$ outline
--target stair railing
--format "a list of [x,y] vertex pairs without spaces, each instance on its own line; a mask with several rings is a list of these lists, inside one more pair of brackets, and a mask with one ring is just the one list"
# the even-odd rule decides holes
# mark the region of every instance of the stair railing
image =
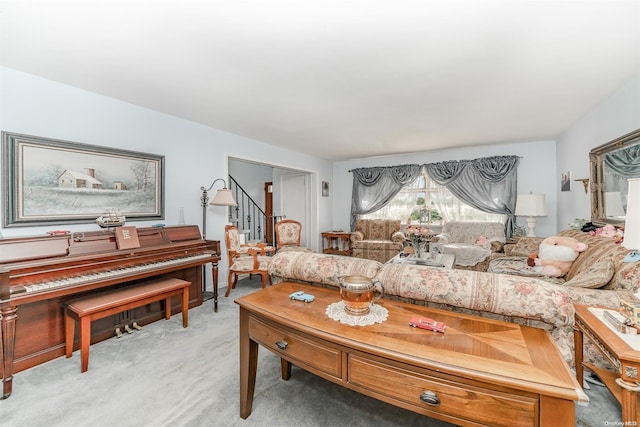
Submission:
[[248,231],[246,237],[248,241],[263,241],[264,237],[264,229],[266,226],[266,213],[260,207],[242,187],[237,182],[230,174],[229,177],[229,186],[238,204],[235,208],[232,207],[229,211],[229,222],[237,226],[240,233]]

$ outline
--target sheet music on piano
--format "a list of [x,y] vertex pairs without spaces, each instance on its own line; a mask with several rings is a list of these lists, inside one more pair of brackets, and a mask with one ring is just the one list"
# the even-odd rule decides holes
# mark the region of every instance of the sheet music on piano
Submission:
[[[217,278],[220,255],[220,241],[202,240],[198,225],[181,225],[166,227],[146,227],[136,228],[139,244],[135,247],[119,247],[114,230],[106,229],[62,235],[32,236],[0,239],[0,319],[2,330],[3,366],[7,367],[3,373],[3,398],[9,397],[12,389],[12,374],[60,356],[64,355],[64,318],[61,303],[79,295],[88,295],[116,287],[132,286],[150,278],[173,277],[190,281],[190,308],[202,304],[203,279],[206,265],[210,263],[214,290],[214,305],[217,305]],[[92,326],[92,342],[113,337],[116,325],[121,319],[116,315],[95,322]],[[140,325],[164,318],[162,303],[158,302],[130,311]],[[180,303],[176,300],[175,307],[176,313],[180,308]]]

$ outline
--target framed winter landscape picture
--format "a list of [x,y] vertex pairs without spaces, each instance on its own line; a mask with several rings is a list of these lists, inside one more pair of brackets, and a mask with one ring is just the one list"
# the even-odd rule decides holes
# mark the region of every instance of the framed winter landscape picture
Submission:
[[164,156],[110,148],[6,132],[2,132],[2,155],[4,207],[3,224],[6,227],[95,222],[98,217],[113,213],[124,216],[128,220],[164,219]]

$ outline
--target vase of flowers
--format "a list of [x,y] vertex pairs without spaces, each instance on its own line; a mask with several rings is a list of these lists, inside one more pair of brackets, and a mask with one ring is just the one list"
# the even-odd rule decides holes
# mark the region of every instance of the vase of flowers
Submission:
[[427,227],[419,226],[410,226],[406,228],[405,233],[410,243],[413,248],[415,257],[422,258],[425,254],[427,245],[430,240],[434,235],[433,231]]

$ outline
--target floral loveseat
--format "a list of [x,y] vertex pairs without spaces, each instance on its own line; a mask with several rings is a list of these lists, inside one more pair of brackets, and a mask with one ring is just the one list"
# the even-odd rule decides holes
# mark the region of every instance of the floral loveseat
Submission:
[[[444,224],[441,234],[436,235],[430,242],[430,252],[456,255],[456,268],[480,271],[486,271],[489,263],[491,254],[502,252],[506,241],[504,224],[497,222],[461,222],[451,221]],[[485,237],[480,241],[481,236]]]
[[[549,331],[568,363],[573,366],[573,343],[574,303],[618,308],[621,300],[633,300],[632,289],[596,289],[571,287],[550,283],[539,278],[465,270],[438,268],[408,264],[380,263],[376,261],[333,255],[297,252],[284,252],[274,255],[268,271],[274,284],[283,281],[292,281],[326,287],[338,287],[338,277],[348,275],[362,275],[382,281],[386,298],[476,315],[542,328]],[[585,340],[585,360],[606,368],[611,368],[603,357],[589,341]]]

